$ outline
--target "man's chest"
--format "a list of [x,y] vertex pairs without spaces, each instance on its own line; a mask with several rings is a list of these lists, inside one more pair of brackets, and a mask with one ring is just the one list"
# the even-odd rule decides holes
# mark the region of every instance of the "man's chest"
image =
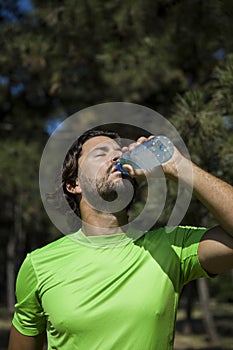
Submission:
[[174,309],[174,294],[173,285],[166,274],[158,263],[152,258],[148,252],[139,249],[127,251],[121,250],[116,250],[110,255],[108,251],[95,251],[91,257],[77,256],[72,263],[63,263],[63,268],[53,272],[48,283],[44,282],[42,289],[42,304],[50,325],[55,329],[61,331],[68,328],[71,333],[79,331],[85,331],[108,326],[108,323],[112,327],[128,320],[133,323],[138,322],[143,319],[149,322],[153,322],[157,319],[163,318],[169,309]]

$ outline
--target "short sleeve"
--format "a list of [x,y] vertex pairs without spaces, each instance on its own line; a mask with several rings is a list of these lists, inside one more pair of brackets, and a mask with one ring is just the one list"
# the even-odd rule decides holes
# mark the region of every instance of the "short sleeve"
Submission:
[[176,233],[182,240],[182,248],[180,257],[181,261],[181,268],[183,284],[186,284],[191,281],[197,279],[201,277],[210,277],[206,271],[202,267],[199,261],[198,254],[198,247],[201,240],[203,236],[207,229],[206,228],[202,228],[186,226],[185,227],[179,226]]
[[30,255],[29,253],[21,266],[18,274],[16,284],[16,298],[15,311],[12,323],[17,330],[22,334],[28,336],[35,336],[43,332],[45,329],[46,320],[43,311],[39,298],[37,289],[38,283],[37,278],[31,259]]

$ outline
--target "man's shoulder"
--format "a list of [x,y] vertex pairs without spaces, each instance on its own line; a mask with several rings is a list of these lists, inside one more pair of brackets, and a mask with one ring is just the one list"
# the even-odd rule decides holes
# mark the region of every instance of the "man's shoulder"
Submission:
[[43,246],[36,249],[29,253],[29,257],[30,256],[33,258],[37,258],[37,257],[54,253],[59,253],[59,251],[64,252],[66,248],[72,247],[71,240],[72,242],[71,236],[73,235],[65,235],[65,236],[58,238],[55,240]]
[[165,240],[169,241],[170,244],[175,245],[185,245],[185,242],[189,241],[193,241],[193,243],[200,241],[201,238],[206,231],[207,229],[203,227],[188,226],[184,226],[180,225],[181,226],[166,227],[166,226],[151,230],[145,233],[144,237],[144,241],[151,242],[157,242],[161,240]]
[[43,280],[43,273],[46,276],[56,273],[57,271],[69,262],[77,251],[77,246],[70,237],[70,235],[65,235],[65,236],[57,239],[49,243],[42,247],[36,249],[27,254],[23,264],[26,270],[31,271],[36,274],[38,280]]
[[161,227],[153,229],[152,229],[143,233],[143,235],[142,235],[134,242],[138,245],[146,247],[149,243],[149,245],[154,244],[159,244],[159,243],[162,239],[163,241],[167,239],[165,239],[166,231],[165,227]]

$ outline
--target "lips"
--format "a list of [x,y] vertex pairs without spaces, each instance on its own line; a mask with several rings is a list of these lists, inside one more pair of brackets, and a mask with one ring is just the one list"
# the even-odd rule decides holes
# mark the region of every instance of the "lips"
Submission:
[[112,173],[116,172],[118,170],[116,169],[118,168],[114,167],[111,172]]
[[111,175],[117,172],[117,173],[121,174],[117,168],[116,166],[115,166],[111,168],[109,172],[109,175]]

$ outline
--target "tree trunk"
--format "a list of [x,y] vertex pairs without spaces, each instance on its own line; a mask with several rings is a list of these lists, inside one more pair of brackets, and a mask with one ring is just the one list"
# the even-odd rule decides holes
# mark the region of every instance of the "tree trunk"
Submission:
[[207,281],[205,278],[201,278],[197,280],[198,291],[199,297],[200,302],[203,313],[203,319],[205,328],[208,335],[213,346],[219,347],[220,349],[220,342],[217,330],[215,326],[212,314],[210,308],[210,300],[208,286]]
[[185,286],[187,302],[186,303],[185,309],[186,313],[186,316],[184,328],[183,330],[184,334],[190,334],[193,332],[192,321],[192,313],[196,299],[195,297],[196,291],[195,284],[196,286],[196,280],[193,281],[192,281],[186,286]]
[[24,238],[23,239],[22,220],[22,212],[21,205],[20,201],[17,201],[16,195],[14,201],[12,210],[12,214],[14,225],[13,232],[9,236],[8,245],[7,243],[6,265],[7,287],[7,306],[9,310],[12,314],[14,310],[15,298],[15,277],[16,279],[15,267],[17,258],[17,250],[16,252],[18,246],[22,246]]
[[12,234],[10,234],[7,246],[6,255],[6,273],[7,285],[6,283],[7,291],[7,306],[8,310],[12,313],[14,309],[14,305],[15,299],[14,295],[15,275],[14,252],[15,254],[16,241],[15,232],[12,232]]

